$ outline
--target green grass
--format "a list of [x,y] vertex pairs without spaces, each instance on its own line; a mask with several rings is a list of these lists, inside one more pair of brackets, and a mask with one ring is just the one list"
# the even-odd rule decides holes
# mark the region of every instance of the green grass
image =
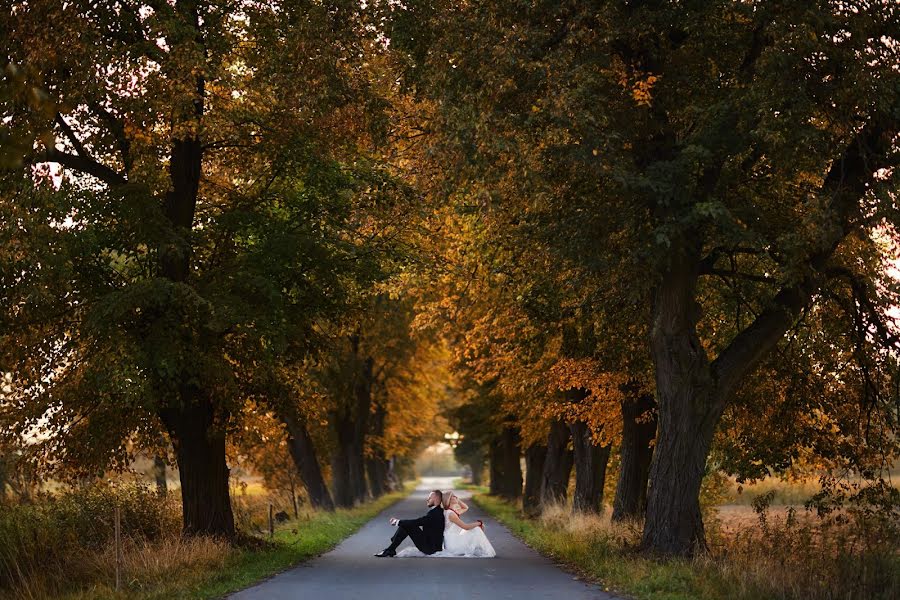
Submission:
[[409,493],[409,489],[384,496],[371,503],[349,510],[337,510],[333,513],[319,512],[308,521],[295,522],[276,531],[274,548],[262,551],[240,551],[228,561],[226,572],[213,574],[193,591],[177,597],[194,599],[215,598],[246,587],[297,564],[326,552],[348,537],[386,508],[405,497]]
[[459,490],[465,490],[474,492],[476,494],[487,494],[489,490],[488,486],[479,485],[475,485],[468,481],[462,478],[456,478],[453,483],[454,489]]
[[204,566],[197,567],[198,560],[191,561],[190,568],[177,571],[167,569],[163,576],[150,581],[126,580],[127,588],[118,593],[108,585],[102,585],[65,596],[70,600],[135,598],[144,600],[169,599],[203,599],[218,598],[247,587],[309,559],[327,552],[386,508],[408,495],[411,487],[408,483],[404,490],[386,495],[373,502],[351,509],[339,509],[332,513],[314,512],[306,519],[289,521],[276,530],[272,544],[259,550],[226,548],[218,558],[214,557]]

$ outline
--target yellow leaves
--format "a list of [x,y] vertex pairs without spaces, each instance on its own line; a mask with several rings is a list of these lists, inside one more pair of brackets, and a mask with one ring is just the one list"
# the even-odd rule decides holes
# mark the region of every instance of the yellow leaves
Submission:
[[141,128],[137,126],[130,120],[125,119],[124,126],[125,134],[128,139],[135,142],[149,145],[153,143],[152,137],[145,131]]
[[643,79],[637,80],[632,87],[632,97],[638,105],[647,106],[651,106],[652,94],[652,89],[659,78],[653,74]]

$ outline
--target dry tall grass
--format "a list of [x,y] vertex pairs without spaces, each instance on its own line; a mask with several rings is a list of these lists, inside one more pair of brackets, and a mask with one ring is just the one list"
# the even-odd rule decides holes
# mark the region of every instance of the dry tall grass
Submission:
[[121,510],[123,562],[121,568],[123,586],[133,590],[161,580],[186,578],[203,567],[221,565],[231,550],[226,543],[207,539],[183,539],[181,535],[180,504],[177,497],[163,498],[145,486],[136,485],[114,486],[99,485],[63,493],[32,504],[6,506],[0,517],[0,597],[34,600],[60,597],[74,589],[91,589],[90,597],[102,597],[113,592],[115,585],[116,559],[113,533],[115,506]]
[[[660,579],[659,588],[692,589],[686,597],[751,599],[766,598],[824,600],[874,600],[900,597],[900,556],[895,523],[885,522],[885,515],[847,511],[822,519],[790,509],[782,511],[761,510],[754,524],[731,525],[720,518],[710,523],[710,552],[689,561],[654,562],[641,558],[636,552],[641,536],[641,523],[611,523],[608,509],[604,515],[574,515],[568,506],[557,505],[546,509],[536,521],[537,528],[524,536],[536,546],[606,581],[645,577]],[[666,583],[666,576],[676,580]]]
[[226,560],[234,550],[227,543],[209,538],[185,538],[177,534],[168,534],[154,541],[127,538],[123,541],[122,592],[116,595],[115,588],[116,561],[114,548],[86,551],[70,557],[63,563],[53,564],[42,570],[23,570],[11,588],[0,591],[0,597],[20,600],[47,600],[64,596],[70,598],[123,598],[140,591],[153,590],[160,591],[161,582],[176,582],[179,587],[212,569],[224,568]]

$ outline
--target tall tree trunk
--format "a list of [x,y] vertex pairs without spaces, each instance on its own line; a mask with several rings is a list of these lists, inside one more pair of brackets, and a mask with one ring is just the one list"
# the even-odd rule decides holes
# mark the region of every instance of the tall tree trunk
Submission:
[[510,427],[504,427],[501,433],[492,440],[490,449],[491,469],[491,493],[509,499],[517,499],[521,497],[523,481],[520,460],[519,434],[517,429]]
[[[332,414],[332,422],[334,426],[337,440],[337,446],[332,461],[332,472],[334,487],[334,499],[338,506],[349,507],[366,500],[368,494],[364,454],[365,440],[368,428],[372,397],[371,393],[373,361],[370,357],[359,362],[357,373],[352,386],[352,397],[348,403]],[[357,334],[351,337],[354,359],[358,359],[359,339]]]
[[620,453],[620,465],[612,516],[612,521],[619,521],[644,518],[646,509],[648,477],[653,451],[651,444],[656,435],[657,422],[655,397],[649,393],[635,396],[626,396],[621,403],[623,422],[623,429]]
[[352,460],[354,437],[354,425],[352,419],[347,414],[337,414],[332,419],[332,423],[336,436],[336,447],[332,456],[331,465],[333,493],[335,505],[343,507],[351,507],[355,504],[356,492],[356,485],[353,480],[354,476],[352,465]]
[[368,499],[368,489],[365,468],[365,439],[368,432],[372,398],[373,358],[366,358],[362,363],[358,378],[354,386],[355,405],[354,409],[353,450],[350,456],[350,472],[352,479],[355,502],[362,502]]
[[606,473],[610,452],[609,444],[601,446],[594,444],[591,431],[587,424],[582,421],[576,421],[570,425],[574,450],[574,463],[576,475],[576,483],[573,498],[573,512],[598,513],[602,512],[602,504]]
[[401,479],[401,475],[396,468],[397,461],[396,460],[396,456],[392,456],[387,462],[387,473],[388,491],[397,491],[401,489],[403,484]]
[[651,331],[651,349],[655,367],[659,410],[659,430],[651,467],[647,512],[642,543],[645,548],[655,553],[687,556],[706,547],[699,501],[699,493],[714,429],[719,416],[714,400],[714,386],[709,359],[696,332],[696,324],[700,317],[700,307],[694,298],[699,268],[699,244],[686,244],[671,253],[669,270],[658,287],[653,304],[653,325]]
[[[699,507],[699,493],[708,453],[716,426],[734,389],[777,345],[825,281],[828,261],[844,238],[858,227],[854,222],[861,198],[871,190],[878,170],[888,165],[877,157],[888,157],[890,145],[897,134],[896,122],[888,123],[877,119],[869,122],[833,162],[821,188],[822,197],[829,198],[829,209],[836,225],[808,255],[808,268],[801,278],[787,282],[745,328],[738,332],[711,363],[695,331],[701,310],[697,298],[697,281],[701,271],[708,273],[713,265],[715,254],[701,258],[702,237],[698,231],[687,232],[679,239],[673,240],[668,262],[652,300],[651,352],[655,368],[659,419],[659,428],[651,465],[646,519],[642,544],[645,550],[659,554],[689,555],[697,549],[706,547],[703,525]],[[661,218],[672,218],[661,208]]]
[[473,459],[468,463],[472,474],[471,476],[472,484],[476,486],[482,485],[483,479],[483,473],[485,465],[485,461],[483,455],[477,459]]
[[324,480],[313,442],[305,422],[296,412],[289,407],[280,407],[277,412],[281,420],[285,424],[288,436],[288,449],[308,495],[311,506],[328,511],[334,510],[334,503]]
[[[178,402],[162,408],[159,415],[170,434],[180,475],[184,531],[188,534],[214,535],[232,539],[236,533],[231,508],[225,450],[225,429],[228,416],[218,405],[215,397],[196,389],[185,381],[180,386]],[[197,132],[201,129],[205,107],[205,79],[201,70],[192,74],[191,101],[172,112],[172,129],[184,132],[172,141],[168,165],[170,186],[165,196],[163,210],[172,231],[159,249],[158,258],[161,276],[177,284],[190,285],[192,249],[191,236],[202,174],[203,144]],[[178,2],[174,8],[190,27],[181,28],[169,41],[176,54],[185,46],[203,47],[205,43],[200,28],[201,20],[200,9],[196,2]],[[183,72],[170,73],[175,81],[188,74]],[[172,63],[177,71],[182,66]]]
[[225,422],[228,416],[220,414],[211,400],[195,390],[185,390],[182,394],[182,402],[178,406],[165,408],[160,416],[167,429],[174,448],[180,476],[183,516],[183,528],[186,535],[210,535],[234,539],[235,529],[229,494],[229,471],[225,457]]
[[541,490],[541,505],[565,502],[574,459],[573,451],[568,448],[570,436],[570,429],[564,421],[558,419],[551,422],[548,436],[547,451],[542,477]]
[[541,501],[541,488],[544,466],[547,454],[547,446],[543,444],[535,444],[531,445],[525,452],[526,467],[525,482],[525,488],[523,500],[523,508],[527,515],[534,515],[539,514]]
[[388,491],[389,485],[387,478],[389,465],[382,448],[385,424],[386,410],[383,403],[378,403],[375,410],[371,416],[371,435],[369,439],[369,446],[366,458],[366,466],[371,494],[373,498],[378,498]]
[[380,457],[366,458],[366,466],[371,494],[373,498],[379,498],[390,490],[390,484],[388,480],[389,466],[389,461]]
[[489,494],[494,495],[500,495],[500,491],[502,487],[501,462],[501,443],[499,438],[492,438],[489,445]]
[[165,460],[162,456],[156,455],[153,460],[153,471],[157,492],[162,497],[166,497],[168,489],[167,484],[167,468]]

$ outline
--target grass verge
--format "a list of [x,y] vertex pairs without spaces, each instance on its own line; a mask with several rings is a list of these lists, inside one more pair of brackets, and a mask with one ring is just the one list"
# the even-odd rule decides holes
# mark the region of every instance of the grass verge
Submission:
[[900,588],[900,560],[887,545],[865,553],[834,531],[820,531],[818,540],[808,537],[809,531],[791,523],[769,523],[763,535],[747,532],[741,537],[727,540],[712,554],[694,559],[653,560],[638,554],[635,549],[640,539],[640,526],[636,524],[615,525],[605,517],[573,515],[567,507],[550,508],[538,519],[525,518],[517,505],[484,494],[475,496],[476,503],[531,547],[587,579],[597,582],[608,592],[642,600],[703,600],[724,599],[744,600],[781,599],[852,600],[896,598]]
[[[277,527],[273,541],[267,539],[237,547],[210,538],[183,538],[180,534],[180,523],[162,523],[169,528],[151,535],[123,535],[122,589],[115,591],[115,552],[104,531],[85,530],[97,537],[96,543],[88,545],[90,538],[79,529],[76,533],[60,531],[56,539],[50,534],[51,526],[62,521],[44,515],[35,531],[47,531],[50,536],[40,544],[50,551],[57,545],[60,550],[51,556],[20,551],[18,556],[8,557],[10,549],[22,548],[22,539],[34,532],[0,528],[0,553],[0,582],[14,584],[0,587],[0,598],[39,600],[57,598],[68,600],[177,599],[211,599],[242,589],[331,549],[386,508],[408,495],[414,485],[407,484],[404,489],[352,509],[340,509],[331,513],[311,510]],[[145,518],[146,523],[155,524],[161,519],[154,513]],[[7,571],[18,571],[21,575],[13,579],[4,576]],[[78,542],[64,545],[60,536],[74,539]],[[78,508],[83,508],[83,498],[77,497]],[[139,497],[146,505],[152,504],[150,499]],[[20,534],[14,539],[10,532]]]
[[454,480],[453,485],[455,490],[462,490],[471,491],[475,494],[487,494],[489,490],[488,486],[479,485],[475,485],[470,482],[462,478],[458,478]]

